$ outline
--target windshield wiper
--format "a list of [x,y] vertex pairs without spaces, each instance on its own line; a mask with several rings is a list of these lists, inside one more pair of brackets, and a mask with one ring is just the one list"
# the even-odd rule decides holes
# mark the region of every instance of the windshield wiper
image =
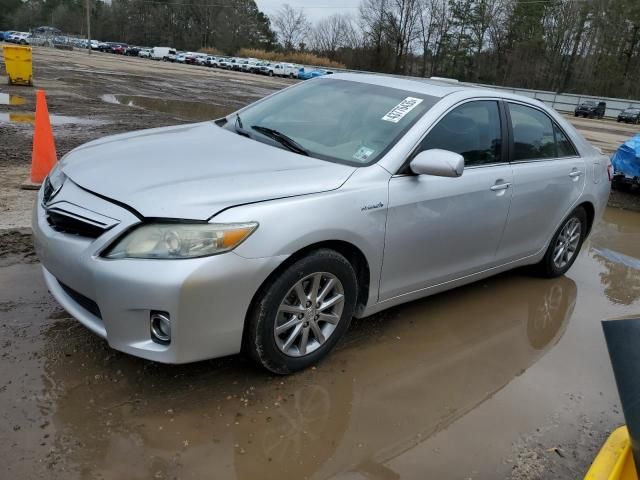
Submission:
[[289,150],[302,155],[310,156],[310,153],[303,147],[294,140],[286,135],[274,129],[269,128],[263,126],[255,125],[250,128],[264,135],[275,140]]
[[236,120],[235,118],[234,128],[237,134],[250,138],[249,134],[243,127],[242,121],[239,114],[236,114]]

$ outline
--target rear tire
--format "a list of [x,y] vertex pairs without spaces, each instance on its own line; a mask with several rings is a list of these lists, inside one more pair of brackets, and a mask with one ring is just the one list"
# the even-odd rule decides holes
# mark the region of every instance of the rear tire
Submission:
[[265,284],[256,295],[248,315],[243,342],[243,350],[259,365],[276,374],[287,374],[304,369],[316,363],[329,353],[348,329],[356,304],[358,292],[357,278],[353,267],[345,257],[330,249],[320,249],[298,260]]
[[536,272],[541,276],[547,278],[554,278],[564,275],[571,267],[575,261],[579,253],[587,231],[587,216],[585,211],[582,207],[578,207],[567,216],[553,236],[544,257],[535,267]]

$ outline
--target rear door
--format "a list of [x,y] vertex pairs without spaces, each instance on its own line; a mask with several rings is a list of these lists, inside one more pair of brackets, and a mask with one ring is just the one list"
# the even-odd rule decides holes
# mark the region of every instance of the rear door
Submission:
[[545,247],[563,218],[568,214],[580,197],[585,185],[585,163],[568,137],[556,123],[543,110],[527,104],[506,101],[510,132],[510,152],[514,183],[511,207],[508,221],[498,254],[500,262],[511,261],[535,254]]
[[497,99],[468,101],[453,108],[429,131],[414,154],[431,149],[443,149],[461,154],[465,159],[465,169],[461,177],[449,178],[426,175],[401,174],[393,176],[389,183],[389,202],[380,297],[381,301],[452,280],[481,271],[494,265],[496,252],[506,224],[511,198],[512,173],[501,139],[506,137],[506,118]]

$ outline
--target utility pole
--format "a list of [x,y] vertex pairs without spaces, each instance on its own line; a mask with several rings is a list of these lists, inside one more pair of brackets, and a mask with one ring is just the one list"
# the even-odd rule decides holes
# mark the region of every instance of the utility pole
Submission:
[[92,50],[91,47],[91,40],[90,19],[90,1],[92,0],[87,0],[85,1],[86,7],[86,13],[87,31],[88,49],[88,53],[90,56]]

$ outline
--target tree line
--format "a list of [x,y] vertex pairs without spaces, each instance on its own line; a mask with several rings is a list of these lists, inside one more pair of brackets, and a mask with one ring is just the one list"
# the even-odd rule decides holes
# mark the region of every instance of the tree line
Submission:
[[[465,81],[556,91],[628,98],[640,98],[640,0],[362,0],[356,12],[333,14],[311,25],[303,10],[285,4],[270,17],[260,11],[253,0],[113,0],[109,3],[91,0],[94,37],[104,40],[119,40],[142,45],[169,45],[185,49],[212,47],[231,55],[241,48],[263,49],[268,51],[309,52],[326,57],[349,68],[409,75],[450,77]],[[84,0],[1,0],[9,5],[0,12],[0,28],[24,28],[48,23],[68,32],[81,33],[84,26]]]

